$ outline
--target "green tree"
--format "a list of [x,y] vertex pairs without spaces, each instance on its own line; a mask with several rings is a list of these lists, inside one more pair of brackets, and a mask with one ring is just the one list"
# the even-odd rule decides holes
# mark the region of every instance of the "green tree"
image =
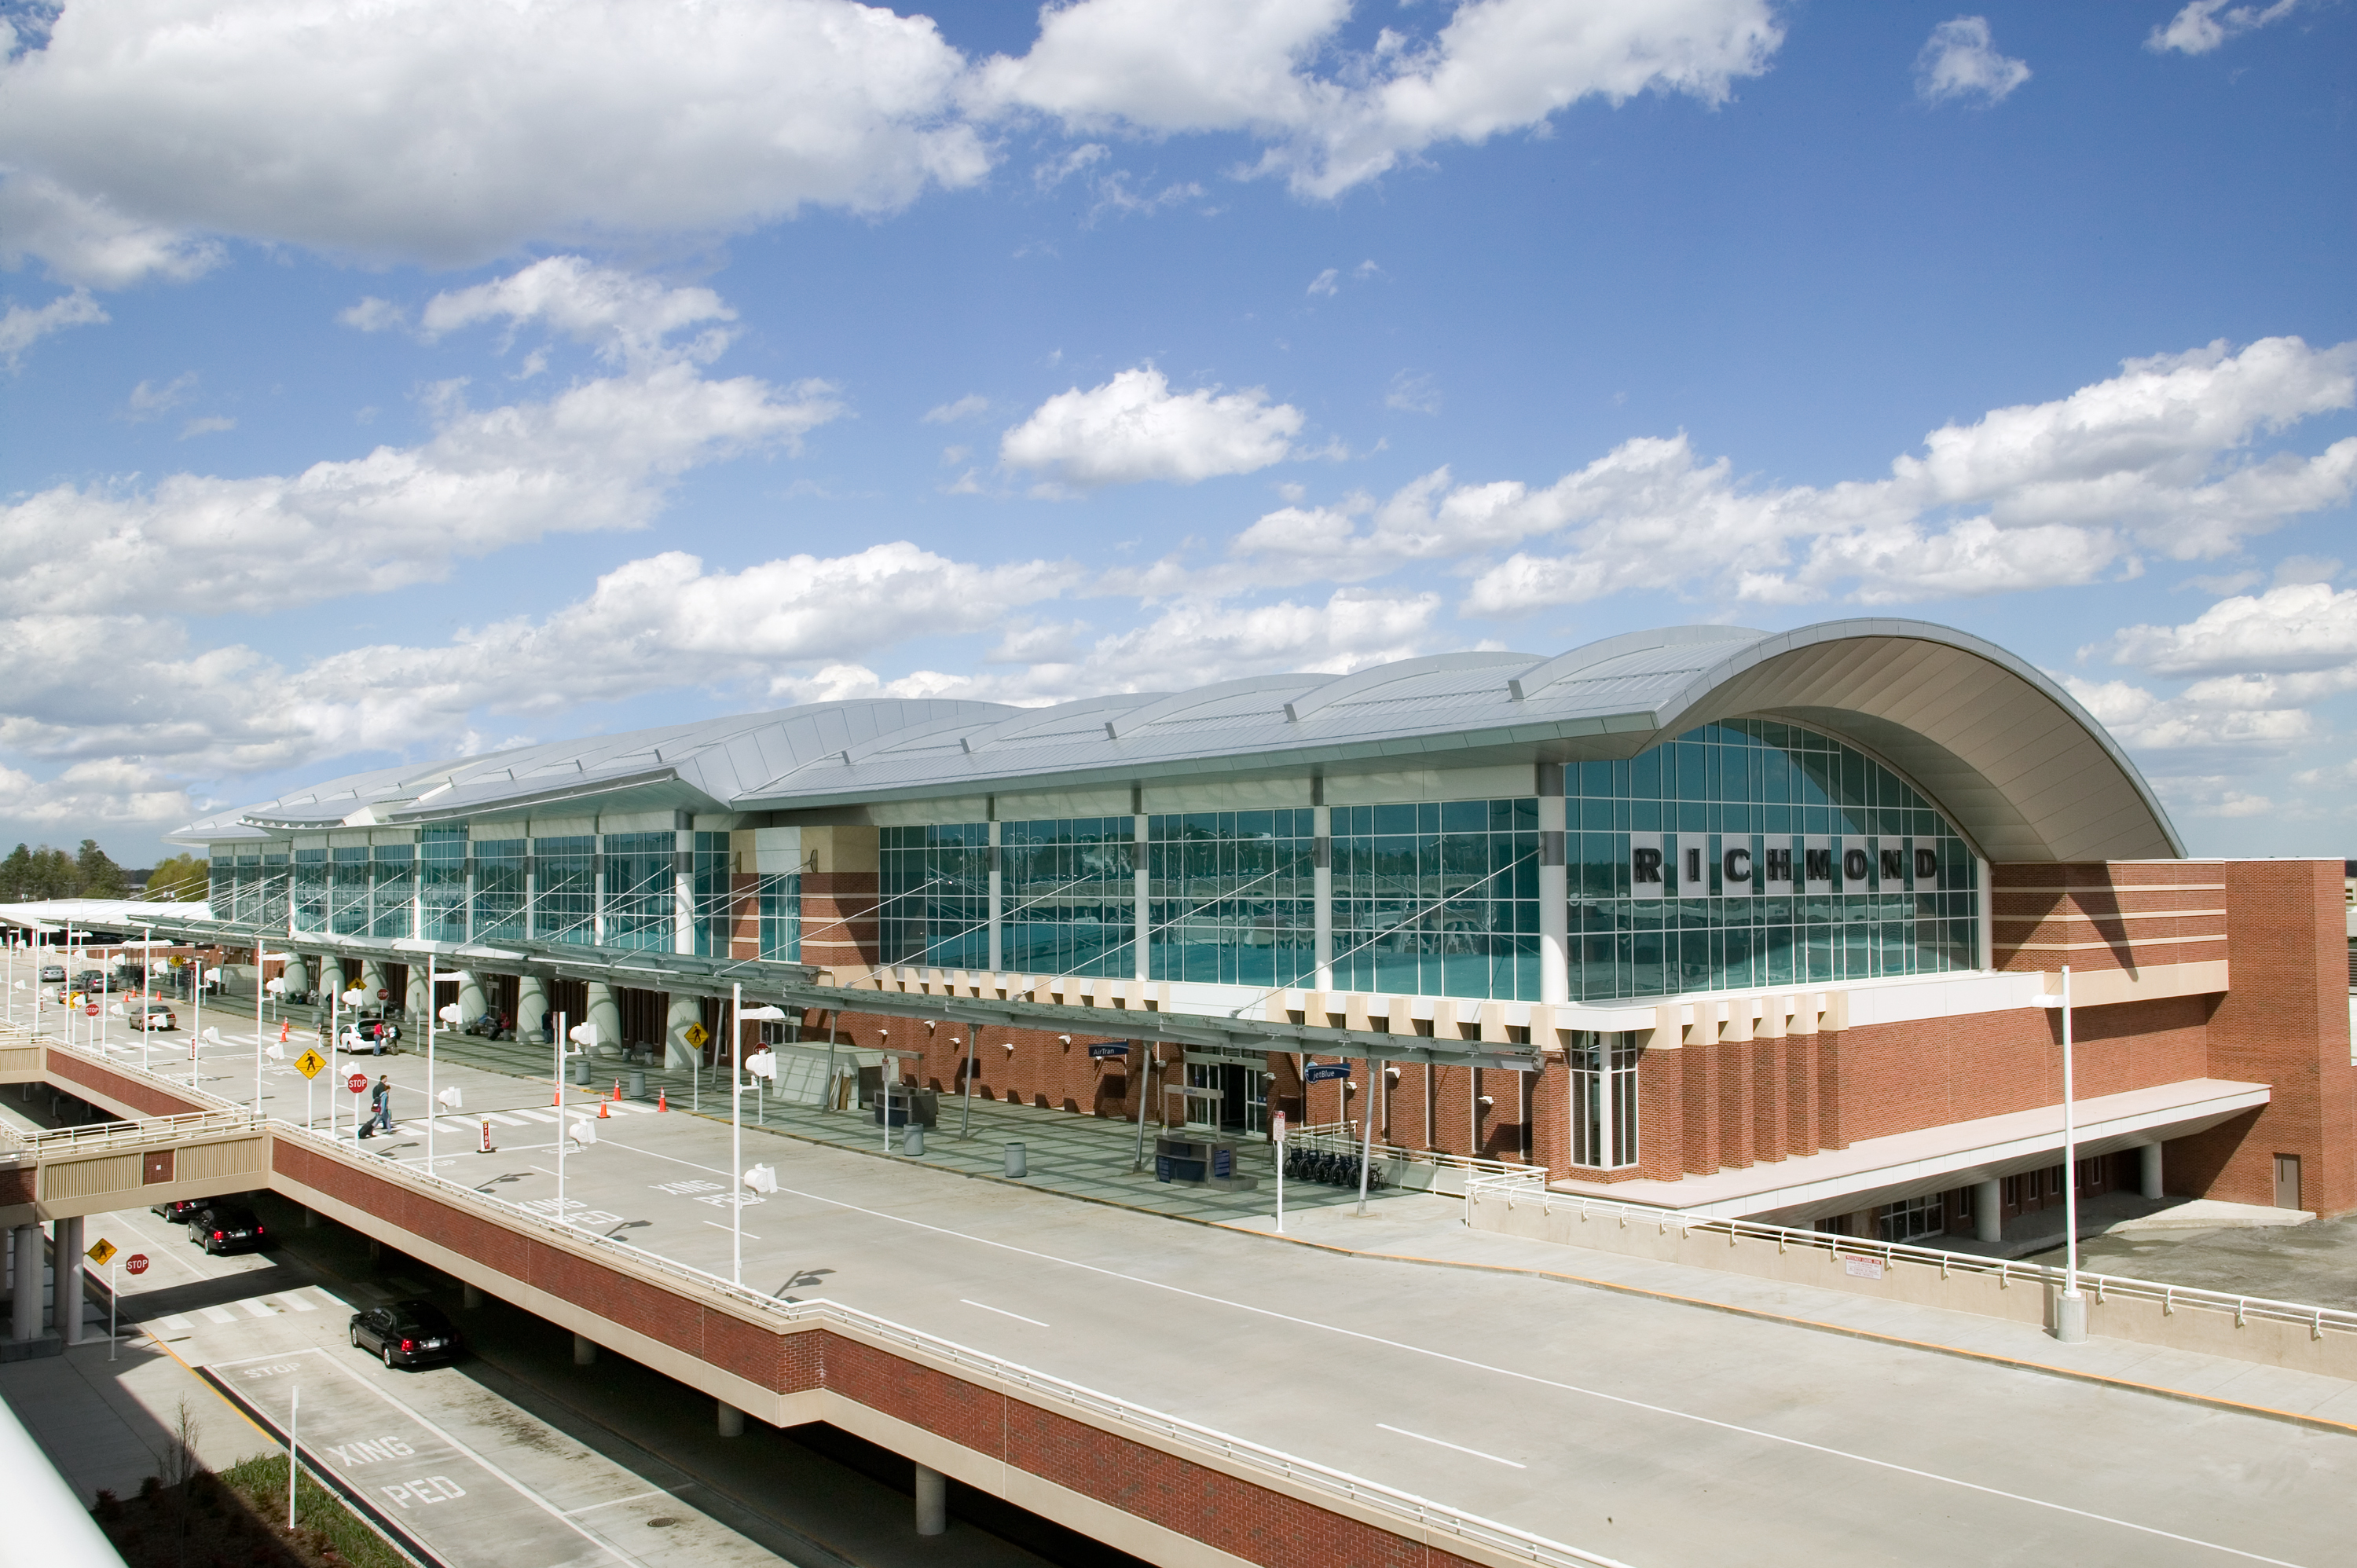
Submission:
[[35,896],[31,893],[34,867],[32,853],[27,844],[20,842],[5,860],[0,860],[0,901],[16,902],[27,900]]
[[[202,902],[209,897],[209,862],[186,853],[160,860],[149,875],[145,896],[150,902]],[[0,877],[5,877],[5,863],[0,863]]]
[[121,867],[109,857],[94,839],[84,839],[81,843],[74,864],[76,892],[81,897],[95,898],[124,898],[128,891],[128,884]]

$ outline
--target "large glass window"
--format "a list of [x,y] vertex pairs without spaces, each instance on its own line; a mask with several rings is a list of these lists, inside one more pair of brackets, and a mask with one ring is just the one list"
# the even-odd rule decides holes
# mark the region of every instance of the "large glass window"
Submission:
[[1333,978],[1338,988],[1385,994],[1438,994],[1503,999],[1535,999],[1539,996],[1538,802],[1534,798],[1333,808]]
[[330,921],[333,932],[344,935],[364,935],[368,934],[371,881],[370,850],[365,846],[342,846],[331,850]]
[[613,947],[670,950],[676,910],[675,834],[670,832],[605,835],[604,843],[606,880],[604,944]]
[[693,833],[692,868],[694,912],[694,951],[704,956],[726,956],[729,955],[734,906],[731,885],[730,835],[725,832],[699,832]]
[[259,915],[258,889],[261,878],[261,855],[257,853],[241,853],[234,857],[232,888],[229,918],[234,924],[252,925]]
[[1628,1033],[1577,1032],[1566,1053],[1570,1079],[1571,1164],[1592,1168],[1620,1168],[1637,1164],[1639,1154],[1638,1066],[1641,1052]]
[[596,908],[596,837],[576,835],[533,839],[535,883],[532,935],[537,939],[587,945],[593,941]]
[[979,822],[882,828],[879,832],[879,955],[885,963],[977,970],[988,965],[988,825]]
[[1623,762],[1588,762],[1567,768],[1573,997],[1594,1000],[1933,972],[1975,967],[1977,907],[1975,862],[1954,828],[1907,783],[1857,750],[1801,727],[1753,720],[1706,725]]
[[525,889],[526,840],[517,838],[472,841],[470,847],[474,864],[474,936],[477,940],[522,938],[524,934],[523,908]]
[[1298,985],[1315,978],[1315,933],[1313,811],[1305,809],[1158,815],[1149,818],[1149,955],[1155,979],[1275,987]]
[[427,940],[455,942],[466,940],[466,887],[467,828],[462,824],[433,826],[418,830],[419,889],[423,928],[417,935]]
[[208,869],[208,908],[214,918],[225,920],[231,918],[234,906],[234,854],[215,851],[210,854]]
[[1002,954],[1006,969],[1035,973],[1092,976],[1126,976],[1135,973],[1134,949],[1135,914],[1134,818],[1124,816],[1005,822],[1001,824],[1002,908]]
[[760,957],[768,961],[800,961],[801,901],[800,875],[789,873],[762,875],[758,888]]
[[371,850],[371,913],[368,934],[379,938],[400,939],[413,936],[413,903],[416,890],[414,848],[408,844],[391,845],[380,844]]
[[290,912],[291,886],[291,856],[284,850],[274,853],[265,852],[261,857],[260,875],[256,888],[256,918],[264,928],[284,930],[287,929]]
[[325,848],[299,849],[293,852],[293,912],[296,929],[318,932],[328,929],[328,852]]

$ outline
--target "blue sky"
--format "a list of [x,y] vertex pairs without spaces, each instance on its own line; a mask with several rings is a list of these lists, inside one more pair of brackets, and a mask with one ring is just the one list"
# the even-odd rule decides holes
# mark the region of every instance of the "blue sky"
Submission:
[[1027,703],[1487,645],[1545,654],[1623,629],[1698,620],[1781,628],[1872,610],[1968,628],[2065,679],[2147,768],[2197,853],[2341,854],[2357,842],[2356,275],[2357,10],[2343,0],[1952,8],[1692,0],[1423,4],[1122,0],[890,13],[822,0],[639,4],[16,3],[0,93],[0,518],[13,679],[0,698],[0,838],[102,842],[134,865],[200,811],[367,766],[833,696],[943,693]]

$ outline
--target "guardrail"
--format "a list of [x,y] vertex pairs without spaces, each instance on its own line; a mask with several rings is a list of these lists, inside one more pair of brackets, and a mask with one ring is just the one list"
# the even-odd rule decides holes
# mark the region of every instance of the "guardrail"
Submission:
[[145,1145],[183,1142],[190,1138],[215,1133],[232,1133],[255,1130],[262,1122],[249,1110],[211,1111],[56,1129],[20,1129],[0,1126],[0,1149],[47,1155],[128,1149]]
[[[1379,1163],[1386,1160],[1469,1172],[1469,1179],[1483,1176],[1544,1174],[1540,1168],[1481,1157],[1377,1143],[1372,1145],[1372,1158]],[[1305,1143],[1322,1151],[1356,1156],[1362,1146],[1357,1123],[1340,1122],[1303,1125],[1287,1133],[1287,1144]]]
[[[1547,1215],[1558,1205],[1584,1219],[1616,1220],[1620,1226],[1651,1225],[1665,1235],[1674,1229],[1683,1239],[1699,1234],[1775,1242],[1780,1252],[1811,1249],[1837,1257],[1852,1257],[1936,1268],[1943,1280],[1953,1273],[1978,1274],[2006,1283],[2061,1285],[2066,1272],[2059,1267],[1736,1219],[1684,1217],[1671,1209],[1550,1192],[1541,1172],[1534,1171],[1469,1181],[1466,1198],[1469,1227],[1477,1203],[1485,1198],[1533,1203]],[[2309,1327],[2312,1338],[2321,1338],[2326,1329],[2357,1334],[2357,1312],[2083,1271],[2078,1273],[2081,1288],[2102,1305],[2113,1295],[2157,1303],[2167,1316],[2187,1307],[2232,1315],[2238,1328],[2254,1318]]]

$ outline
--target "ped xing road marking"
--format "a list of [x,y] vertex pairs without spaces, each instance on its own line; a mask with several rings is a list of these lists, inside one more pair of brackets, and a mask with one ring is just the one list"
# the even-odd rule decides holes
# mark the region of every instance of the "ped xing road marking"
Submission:
[[[2274,1568],[2303,1568],[2300,1564],[2157,1527],[1791,1436],[1549,1378],[1272,1309],[964,1232],[806,1191],[780,1187],[777,1192],[855,1214],[1217,1305],[1276,1321],[1630,1409],[1704,1426],[1986,1496],[2215,1552]],[[693,1161],[607,1139],[605,1145],[725,1176],[728,1173]]]
[[1403,1435],[1520,1470],[1528,1468],[1526,1465],[1475,1449],[1382,1423],[1377,1423],[1379,1429]]
[[[323,1400],[305,1415],[306,1430],[322,1432],[306,1453],[335,1460],[338,1478],[379,1503],[448,1561],[453,1549],[468,1546],[466,1512],[438,1516],[430,1511],[471,1494],[449,1473],[470,1464],[617,1562],[635,1564],[640,1560],[586,1528],[511,1474],[343,1361],[333,1349],[308,1347],[290,1353],[208,1362],[208,1369],[236,1388],[241,1397],[257,1408],[283,1406],[288,1400],[277,1392],[298,1371],[343,1379],[373,1395],[433,1441],[385,1428],[346,1402]],[[510,1543],[502,1546],[501,1566],[528,1561]],[[265,1408],[265,1413],[285,1432],[283,1409]],[[573,1559],[552,1554],[550,1564]]]

